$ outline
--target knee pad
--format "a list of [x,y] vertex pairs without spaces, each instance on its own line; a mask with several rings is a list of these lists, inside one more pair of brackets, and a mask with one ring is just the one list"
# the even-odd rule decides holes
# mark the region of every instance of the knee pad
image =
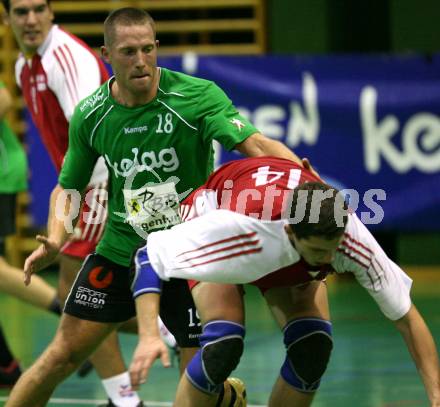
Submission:
[[330,356],[333,345],[332,334],[332,326],[331,322],[316,318],[301,318],[289,322],[283,330],[285,348],[286,346],[287,356],[281,370],[281,375],[284,380],[297,390],[303,392],[312,392],[316,391],[320,384],[320,380],[326,369]]
[[221,390],[223,383],[229,375],[237,366],[243,351],[243,341],[245,333],[245,328],[240,324],[228,321],[217,320],[207,323],[203,328],[203,332],[200,338],[201,349],[196,354],[187,366],[186,372],[186,376],[195,387],[204,392],[209,393],[217,393]]

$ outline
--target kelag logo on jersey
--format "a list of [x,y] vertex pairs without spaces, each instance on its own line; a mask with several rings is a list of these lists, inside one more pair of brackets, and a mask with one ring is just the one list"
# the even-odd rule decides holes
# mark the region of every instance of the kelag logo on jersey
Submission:
[[109,166],[113,171],[117,179],[119,176],[126,177],[130,177],[134,174],[146,171],[151,172],[157,175],[154,171],[156,169],[160,169],[166,172],[171,172],[177,170],[180,164],[177,154],[174,148],[172,147],[160,150],[157,154],[153,151],[147,151],[139,154],[139,148],[134,148],[131,150],[133,154],[133,158],[123,158],[119,163],[117,162],[112,163],[111,160],[107,154],[104,156]]

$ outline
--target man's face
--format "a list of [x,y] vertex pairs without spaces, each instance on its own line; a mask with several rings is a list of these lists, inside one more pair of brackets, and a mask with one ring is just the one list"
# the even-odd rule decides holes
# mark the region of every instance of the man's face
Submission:
[[102,53],[104,57],[111,65],[117,82],[120,95],[129,105],[133,102],[145,103],[155,96],[157,84],[157,53],[158,41],[155,40],[153,29],[150,24],[128,26],[120,25],[116,26],[113,35],[113,40],[108,48],[102,47]]
[[38,48],[45,40],[52,26],[52,22],[54,17],[53,12],[45,0],[11,0],[10,4],[10,8],[7,12],[6,23],[10,25],[21,51],[26,54],[31,54],[36,52]]
[[292,231],[290,226],[286,225],[286,232],[292,244],[303,259],[311,266],[319,266],[332,263],[335,257],[336,251],[342,240],[343,236],[335,238],[330,240],[316,236],[312,236],[308,238],[298,239]]

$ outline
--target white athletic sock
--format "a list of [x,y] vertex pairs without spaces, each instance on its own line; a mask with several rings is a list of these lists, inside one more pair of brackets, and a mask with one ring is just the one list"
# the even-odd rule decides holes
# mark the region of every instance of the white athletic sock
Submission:
[[102,380],[102,383],[105,389],[108,396],[116,406],[121,407],[135,407],[140,403],[140,399],[136,391],[132,390],[131,385],[129,374],[127,371],[118,375]]

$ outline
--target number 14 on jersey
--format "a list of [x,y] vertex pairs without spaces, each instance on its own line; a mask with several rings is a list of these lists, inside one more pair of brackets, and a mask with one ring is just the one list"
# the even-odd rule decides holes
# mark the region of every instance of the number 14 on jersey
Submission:
[[[252,178],[255,179],[255,185],[260,186],[272,183],[282,178],[287,172],[281,171],[271,171],[269,166],[263,166],[258,168],[257,172],[252,174]],[[289,189],[293,189],[298,186],[301,177],[302,169],[290,169],[288,181],[287,186]]]

